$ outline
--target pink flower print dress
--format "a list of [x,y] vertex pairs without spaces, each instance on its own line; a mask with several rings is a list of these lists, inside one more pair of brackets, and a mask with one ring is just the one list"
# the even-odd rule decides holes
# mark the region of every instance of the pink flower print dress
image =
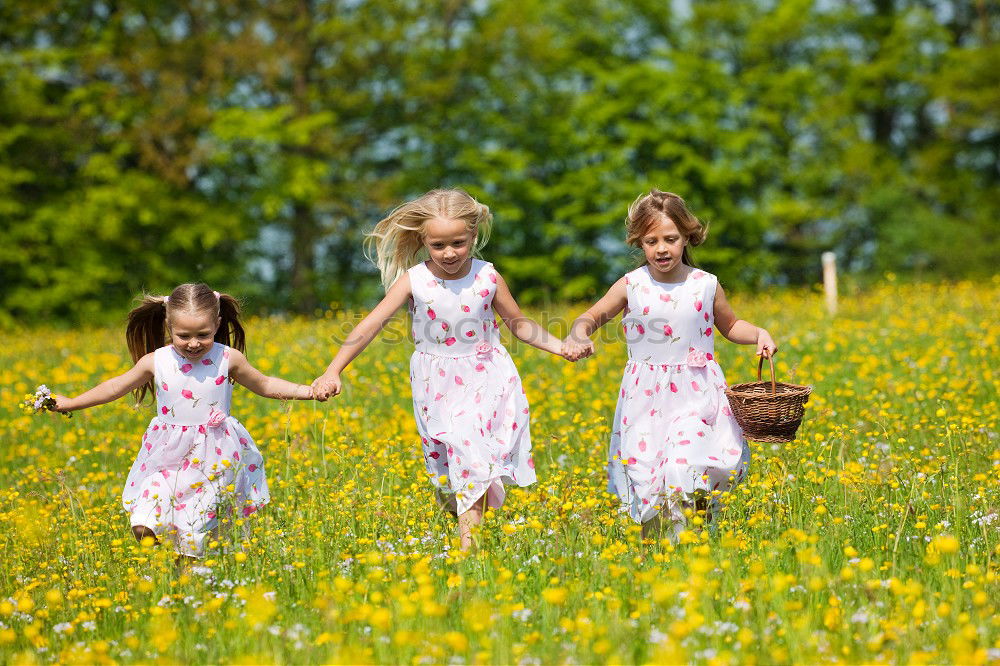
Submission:
[[414,411],[428,474],[441,493],[455,498],[454,505],[448,503],[460,516],[486,494],[489,507],[499,507],[505,499],[504,483],[528,486],[536,480],[530,445],[528,404],[517,370],[500,341],[492,305],[498,275],[491,264],[474,258],[468,276],[455,280],[437,279],[423,263],[410,268],[412,333],[416,349],[411,357],[410,374]]
[[698,491],[726,491],[744,477],[750,460],[749,448],[725,398],[726,379],[714,356],[714,300],[718,278],[695,268],[682,283],[663,283],[653,280],[647,265],[626,274],[627,306],[622,320],[629,353],[618,398],[609,450],[609,491],[618,495],[623,507],[637,523],[647,522],[661,512],[679,530],[685,522],[681,503]]
[[205,539],[218,527],[218,514],[224,511],[250,515],[270,500],[261,455],[244,426],[230,415],[232,386],[228,379],[230,348],[215,342],[209,352],[196,362],[189,361],[169,346],[157,349],[154,354],[157,413],[149,425],[126,481],[122,499],[133,526],[142,525],[152,529],[160,538],[173,542],[178,553],[198,557],[203,555]]

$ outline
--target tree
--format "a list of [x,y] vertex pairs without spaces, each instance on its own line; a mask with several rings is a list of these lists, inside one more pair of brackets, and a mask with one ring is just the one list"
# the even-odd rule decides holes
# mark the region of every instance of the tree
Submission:
[[176,11],[168,21],[163,4],[151,16],[148,3],[125,4],[40,2],[22,6],[5,5],[0,20],[0,41],[8,63],[0,74],[0,117],[4,128],[0,142],[0,248],[0,276],[5,286],[0,307],[8,319],[26,317],[105,317],[104,304],[125,302],[143,288],[163,290],[183,281],[204,280],[223,288],[239,279],[238,245],[249,231],[232,212],[214,205],[198,184],[197,144],[210,98],[211,77],[190,75],[189,68],[206,68],[217,35],[202,32],[196,16]]

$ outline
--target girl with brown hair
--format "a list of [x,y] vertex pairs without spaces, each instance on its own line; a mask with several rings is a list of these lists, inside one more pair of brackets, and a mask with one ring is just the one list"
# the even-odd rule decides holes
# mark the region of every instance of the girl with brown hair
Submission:
[[685,528],[690,509],[705,506],[709,520],[719,507],[723,494],[744,477],[750,460],[750,451],[725,397],[726,379],[714,356],[713,326],[732,343],[756,345],[758,355],[771,356],[778,350],[768,331],[736,317],[716,276],[694,267],[689,248],[703,243],[708,229],[689,211],[681,196],[655,189],[632,202],[626,221],[626,243],[642,250],[644,262],[613,285],[606,295],[577,319],[564,343],[564,352],[572,361],[592,354],[594,348],[589,336],[620,312],[629,354],[619,392],[608,456],[609,491],[619,496],[622,510],[643,527],[643,535],[662,526],[672,539]]

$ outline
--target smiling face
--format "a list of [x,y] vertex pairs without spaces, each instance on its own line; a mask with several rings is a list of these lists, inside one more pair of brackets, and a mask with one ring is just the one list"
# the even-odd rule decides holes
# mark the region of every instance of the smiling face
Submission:
[[682,262],[682,258],[687,239],[678,229],[673,221],[664,216],[659,222],[653,224],[640,239],[640,243],[643,250],[653,278],[662,282],[673,282],[682,280],[687,269]]
[[169,323],[171,343],[178,354],[191,361],[196,361],[202,358],[211,350],[214,343],[214,337],[221,323],[221,318],[213,315],[209,312],[173,312],[169,318]]
[[423,242],[430,255],[430,270],[436,277],[451,280],[463,277],[469,272],[472,250],[475,240],[475,234],[467,228],[465,223],[460,220],[441,218],[435,218],[425,222]]

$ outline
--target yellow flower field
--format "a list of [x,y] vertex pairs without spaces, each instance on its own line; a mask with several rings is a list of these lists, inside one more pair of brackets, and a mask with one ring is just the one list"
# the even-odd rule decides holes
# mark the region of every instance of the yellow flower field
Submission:
[[[804,423],[792,445],[753,444],[751,475],[732,495],[716,531],[685,532],[681,544],[645,541],[605,491],[605,451],[626,349],[610,324],[596,356],[574,365],[521,345],[510,345],[531,401],[533,446],[539,483],[509,493],[506,506],[487,515],[477,553],[460,555],[453,518],[436,510],[416,436],[407,375],[409,353],[403,316],[344,374],[346,393],[328,403],[281,404],[236,389],[232,413],[247,426],[264,455],[273,501],[265,510],[237,523],[207,559],[178,572],[172,552],[133,541],[120,502],[121,487],[153,409],[127,399],[72,416],[24,415],[16,404],[39,383],[72,395],[129,366],[122,327],[69,331],[37,329],[5,333],[0,359],[0,663],[546,663],[575,662],[767,664],[844,662],[999,663],[1000,449],[997,304],[1000,278],[989,284],[883,285],[844,296],[838,317],[826,317],[820,293],[798,290],[732,298],[738,314],[770,329],[779,343],[778,378],[815,386]],[[325,368],[351,315],[317,320],[252,319],[248,323],[248,357],[264,371],[307,383]],[[722,342],[716,350],[730,382],[748,381],[757,368],[751,349]],[[561,335],[575,307],[534,314]]]

